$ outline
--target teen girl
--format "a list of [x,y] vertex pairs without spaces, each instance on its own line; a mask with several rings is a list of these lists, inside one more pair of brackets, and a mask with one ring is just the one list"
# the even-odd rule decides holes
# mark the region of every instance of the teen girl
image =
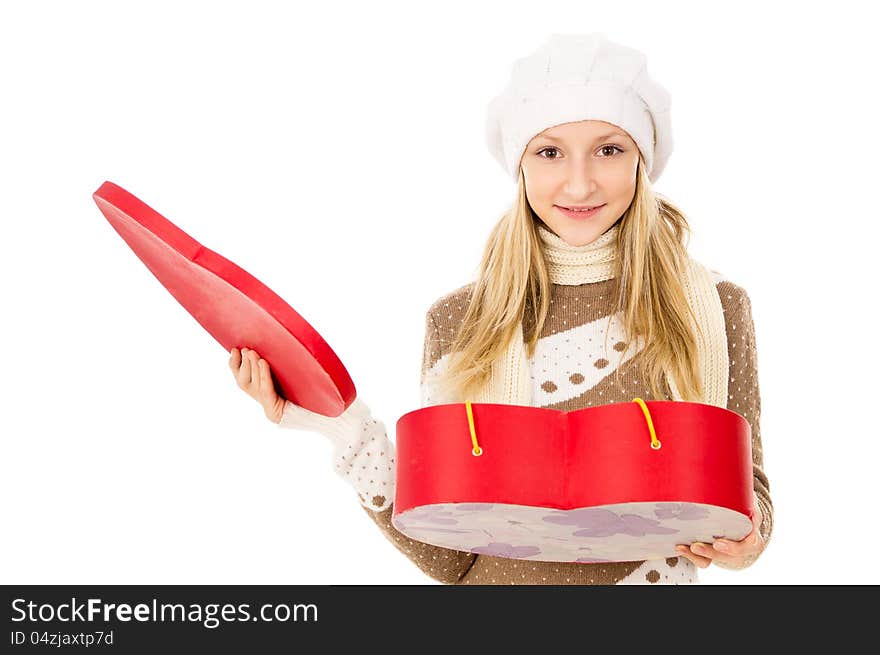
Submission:
[[640,584],[697,582],[697,569],[714,565],[740,569],[753,563],[771,538],[773,509],[762,456],[756,346],[750,302],[746,290],[689,257],[684,240],[690,229],[682,211],[652,189],[673,150],[669,94],[648,76],[644,54],[595,34],[554,35],[532,54],[515,62],[508,87],[488,105],[487,135],[490,152],[518,184],[512,206],[499,218],[486,244],[476,280],[437,299],[426,313],[421,383],[423,405],[453,402],[498,402],[570,410],[640,398],[711,403],[740,413],[751,425],[756,514],[752,532],[739,542],[725,539],[679,547],[680,556],[648,561],[580,563],[535,561],[447,549],[406,538],[391,525],[394,495],[394,446],[360,397],[338,418],[314,414],[277,395],[267,362],[252,350],[232,349],[229,364],[239,386],[261,404],[267,417],[282,427],[320,432],[333,442],[335,470],[355,488],[363,508],[392,543],[430,577],[448,584]]

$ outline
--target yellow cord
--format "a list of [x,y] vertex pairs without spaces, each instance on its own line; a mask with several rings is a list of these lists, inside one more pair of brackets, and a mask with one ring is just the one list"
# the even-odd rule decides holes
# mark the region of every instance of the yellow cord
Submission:
[[483,454],[483,450],[479,445],[477,441],[472,409],[470,401],[465,401],[468,418],[470,431],[473,445],[472,454],[475,456],[479,456]]
[[[651,438],[651,449],[659,449],[662,445],[657,437],[649,410],[642,398],[633,398],[633,402],[638,403],[642,410],[647,422]],[[465,401],[466,408],[473,447],[471,453],[475,456],[479,456],[483,454],[483,450],[479,445],[477,439],[471,403],[470,401]]]
[[637,397],[632,400],[639,404],[642,410],[647,422],[651,437],[651,445],[652,449],[659,449],[661,446],[661,442],[657,439],[650,413],[645,403],[642,399]]

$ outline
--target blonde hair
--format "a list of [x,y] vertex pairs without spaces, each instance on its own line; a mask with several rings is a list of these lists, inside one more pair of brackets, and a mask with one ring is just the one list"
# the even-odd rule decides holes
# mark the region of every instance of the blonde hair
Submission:
[[[618,221],[619,227],[616,244],[618,251],[614,275],[619,281],[615,312],[621,315],[628,349],[637,335],[644,338],[644,347],[637,357],[643,377],[654,399],[662,399],[669,387],[663,388],[664,376],[671,373],[684,400],[699,401],[702,382],[696,356],[696,319],[690,307],[682,284],[688,255],[684,237],[690,238],[690,228],[682,212],[670,202],[654,192],[640,156],[633,201]],[[467,399],[486,383],[494,361],[501,356],[522,323],[528,356],[532,356],[549,311],[551,285],[537,228],[537,219],[527,200],[524,177],[521,168],[514,204],[494,226],[486,243],[471,297],[461,325],[450,347],[453,356],[440,381],[456,398]]]

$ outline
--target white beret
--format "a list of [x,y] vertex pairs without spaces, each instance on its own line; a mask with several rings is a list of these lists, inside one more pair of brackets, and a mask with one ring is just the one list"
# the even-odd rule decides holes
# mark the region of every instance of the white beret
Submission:
[[672,151],[673,143],[670,114],[670,93],[649,77],[644,54],[635,49],[612,42],[601,33],[584,34],[554,34],[537,50],[529,56],[515,60],[507,87],[488,104],[486,125],[487,143],[491,154],[516,182],[518,178],[521,158],[527,144],[535,135],[552,126],[583,120],[600,120],[616,125],[628,133],[641,151],[649,178],[653,183],[660,176]]

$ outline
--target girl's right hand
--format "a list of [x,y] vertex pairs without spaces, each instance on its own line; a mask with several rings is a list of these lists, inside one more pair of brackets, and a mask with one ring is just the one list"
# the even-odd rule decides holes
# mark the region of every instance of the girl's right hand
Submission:
[[233,347],[230,352],[229,366],[235,376],[238,386],[260,403],[267,418],[276,424],[280,423],[286,399],[279,395],[275,389],[268,362],[260,357],[255,351],[246,348],[240,349]]

